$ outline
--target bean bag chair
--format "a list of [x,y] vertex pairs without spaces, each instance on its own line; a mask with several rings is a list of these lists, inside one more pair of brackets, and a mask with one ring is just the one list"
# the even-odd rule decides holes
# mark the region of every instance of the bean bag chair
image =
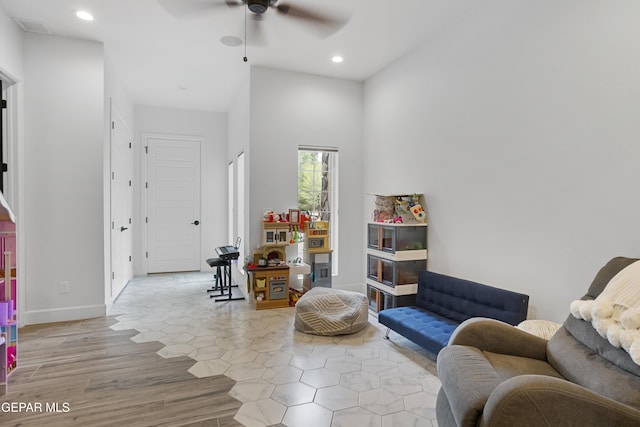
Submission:
[[310,290],[301,297],[296,304],[296,310],[294,326],[297,331],[305,333],[326,336],[350,334],[363,330],[368,324],[368,303],[366,295],[356,292],[318,287]]

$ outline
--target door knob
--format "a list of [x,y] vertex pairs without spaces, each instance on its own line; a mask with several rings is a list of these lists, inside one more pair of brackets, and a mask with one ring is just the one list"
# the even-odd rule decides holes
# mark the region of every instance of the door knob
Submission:
[[127,227],[121,226],[120,232],[121,231],[122,232],[128,229]]
[[198,226],[200,222],[197,220],[195,220],[195,221],[190,224],[192,224],[197,226],[197,224]]

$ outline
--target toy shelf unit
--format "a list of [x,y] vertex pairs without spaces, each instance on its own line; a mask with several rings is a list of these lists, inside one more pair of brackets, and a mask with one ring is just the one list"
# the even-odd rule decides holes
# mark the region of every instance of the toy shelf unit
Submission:
[[375,281],[383,285],[394,288],[398,286],[416,286],[416,293],[419,272],[426,269],[426,264],[425,260],[408,260],[400,261],[383,258],[371,254],[367,254],[368,273],[367,278]]
[[408,291],[408,294],[399,294],[395,288],[387,289],[380,289],[381,286],[367,282],[367,293],[369,304],[369,309],[375,313],[377,313],[385,309],[406,306],[412,306],[416,304],[416,293],[408,289],[398,288],[399,292]]
[[2,255],[0,259],[0,270],[2,275],[0,279],[0,394],[6,394],[7,390],[8,377],[14,372],[18,365],[18,330],[16,266],[16,237],[15,216],[0,192],[0,251]]
[[400,260],[423,259],[427,259],[427,241],[426,224],[408,224],[400,223],[396,224],[374,223],[368,223],[367,238],[368,240],[367,247],[370,253],[379,253],[379,255],[384,257],[393,253],[395,259]]
[[366,281],[370,308],[376,312],[384,309],[415,304],[415,297],[417,290],[419,272],[427,269],[427,223],[410,224],[400,223],[389,223],[369,222],[367,226],[367,274]]
[[250,283],[250,302],[257,310],[264,309],[289,307],[289,288],[288,284],[289,272],[289,266],[276,266],[274,267],[258,267],[247,269]]

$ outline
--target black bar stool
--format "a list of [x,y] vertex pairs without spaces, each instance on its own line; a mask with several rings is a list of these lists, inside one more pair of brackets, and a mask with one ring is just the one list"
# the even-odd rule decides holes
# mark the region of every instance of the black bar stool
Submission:
[[224,295],[224,292],[226,269],[229,265],[229,261],[218,258],[211,258],[206,260],[206,263],[212,268],[216,267],[215,281],[214,285],[211,289],[207,289],[207,292],[211,292],[220,291],[220,295],[210,295],[210,299],[211,298]]

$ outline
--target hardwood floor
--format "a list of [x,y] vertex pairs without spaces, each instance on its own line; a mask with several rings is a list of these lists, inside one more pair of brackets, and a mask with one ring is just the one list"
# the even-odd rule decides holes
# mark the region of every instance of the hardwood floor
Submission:
[[136,343],[129,338],[139,333],[133,330],[113,330],[108,327],[117,321],[111,317],[70,322],[32,326],[20,328],[20,367],[10,378],[8,395],[0,396],[0,425],[5,426],[46,426],[51,427],[76,425],[81,426],[240,426],[233,418],[242,403],[227,394],[236,382],[225,376],[197,378],[186,371],[195,363],[190,357],[162,358],[155,353],[165,346],[160,342]]

